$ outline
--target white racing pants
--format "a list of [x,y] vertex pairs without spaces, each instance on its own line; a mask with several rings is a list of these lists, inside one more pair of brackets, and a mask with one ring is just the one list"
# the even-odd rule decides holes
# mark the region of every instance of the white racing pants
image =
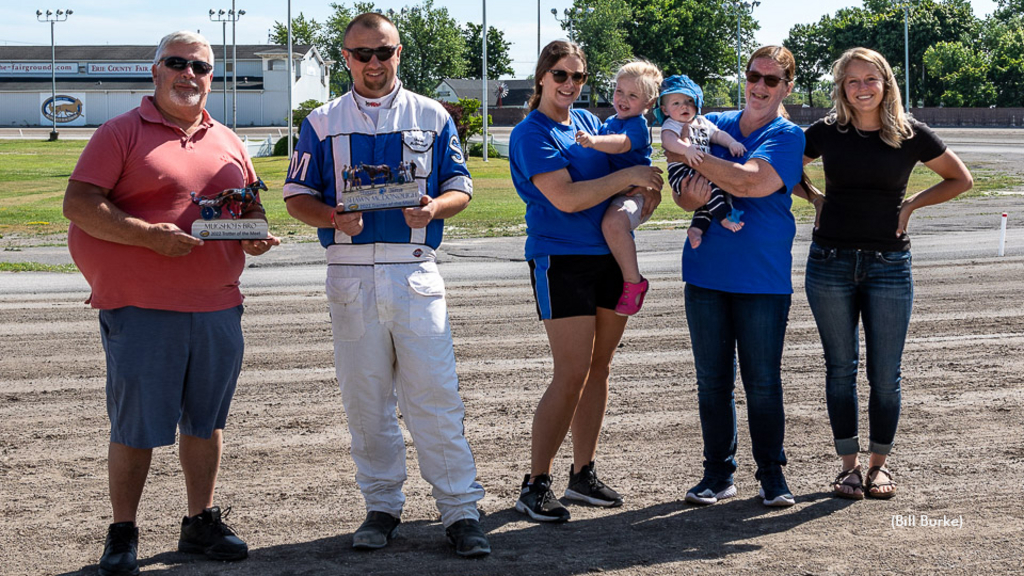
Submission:
[[400,517],[405,499],[401,489],[406,478],[406,450],[395,410],[398,406],[416,447],[422,477],[433,486],[433,493],[444,527],[462,519],[479,519],[476,503],[485,493],[476,479],[476,467],[463,428],[464,406],[459,395],[453,348],[442,279],[433,260],[415,263],[328,266],[326,290],[330,306],[335,350],[336,370],[352,440],[351,453],[357,468],[356,480],[369,511],[381,511]]

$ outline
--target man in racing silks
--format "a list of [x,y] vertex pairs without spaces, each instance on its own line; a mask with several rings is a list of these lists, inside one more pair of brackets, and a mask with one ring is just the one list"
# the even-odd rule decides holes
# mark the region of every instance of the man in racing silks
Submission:
[[[480,526],[477,504],[484,494],[463,428],[464,406],[460,398],[444,286],[435,261],[435,252],[443,237],[443,220],[463,210],[472,196],[472,182],[452,119],[438,102],[404,89],[396,76],[402,49],[397,28],[381,14],[365,13],[353,19],[345,32],[342,54],[353,78],[353,90],[313,111],[304,121],[283,191],[290,215],[317,228],[328,261],[326,288],[331,314],[337,376],[352,438],[351,453],[357,467],[356,480],[366,502],[367,518],[352,537],[354,549],[382,549],[396,534],[405,499],[402,489],[406,476],[406,450],[396,414],[396,404],[417,447],[421,475],[431,484],[448,540],[459,556],[485,556],[491,548]],[[418,207],[367,212],[346,212],[340,200],[344,187],[341,169],[345,166],[389,166],[394,173],[404,161],[415,167],[414,179],[423,194]],[[369,175],[362,174],[362,184],[370,184]]]

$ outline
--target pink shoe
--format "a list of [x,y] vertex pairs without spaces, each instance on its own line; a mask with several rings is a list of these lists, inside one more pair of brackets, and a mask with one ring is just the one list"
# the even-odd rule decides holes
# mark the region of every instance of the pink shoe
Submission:
[[643,304],[645,296],[649,287],[648,280],[644,279],[638,283],[623,282],[623,291],[615,310],[618,315],[625,316],[631,316],[639,312]]

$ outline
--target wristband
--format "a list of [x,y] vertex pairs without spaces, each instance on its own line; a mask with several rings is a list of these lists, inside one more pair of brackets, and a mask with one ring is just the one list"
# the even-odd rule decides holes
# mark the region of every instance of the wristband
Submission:
[[336,230],[338,230],[336,222],[336,211],[332,211],[331,217],[331,221],[332,227]]

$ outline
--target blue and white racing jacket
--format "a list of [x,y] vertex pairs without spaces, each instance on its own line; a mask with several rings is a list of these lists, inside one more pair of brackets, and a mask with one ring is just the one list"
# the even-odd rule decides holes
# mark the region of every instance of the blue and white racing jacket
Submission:
[[[472,182],[454,123],[445,109],[436,101],[406,90],[399,84],[392,96],[382,104],[376,125],[360,110],[352,91],[316,109],[304,120],[291,162],[283,191],[285,200],[301,194],[313,195],[330,206],[336,206],[343,190],[344,180],[342,172],[345,166],[386,164],[394,169],[404,162],[414,162],[414,177],[422,192],[434,198],[447,191],[459,191],[472,196]],[[440,245],[443,235],[443,220],[433,220],[423,229],[410,229],[400,209],[363,212],[363,231],[354,237],[331,228],[320,228],[318,234],[322,245],[327,248],[328,263],[361,263],[408,262],[433,259],[433,250]]]

